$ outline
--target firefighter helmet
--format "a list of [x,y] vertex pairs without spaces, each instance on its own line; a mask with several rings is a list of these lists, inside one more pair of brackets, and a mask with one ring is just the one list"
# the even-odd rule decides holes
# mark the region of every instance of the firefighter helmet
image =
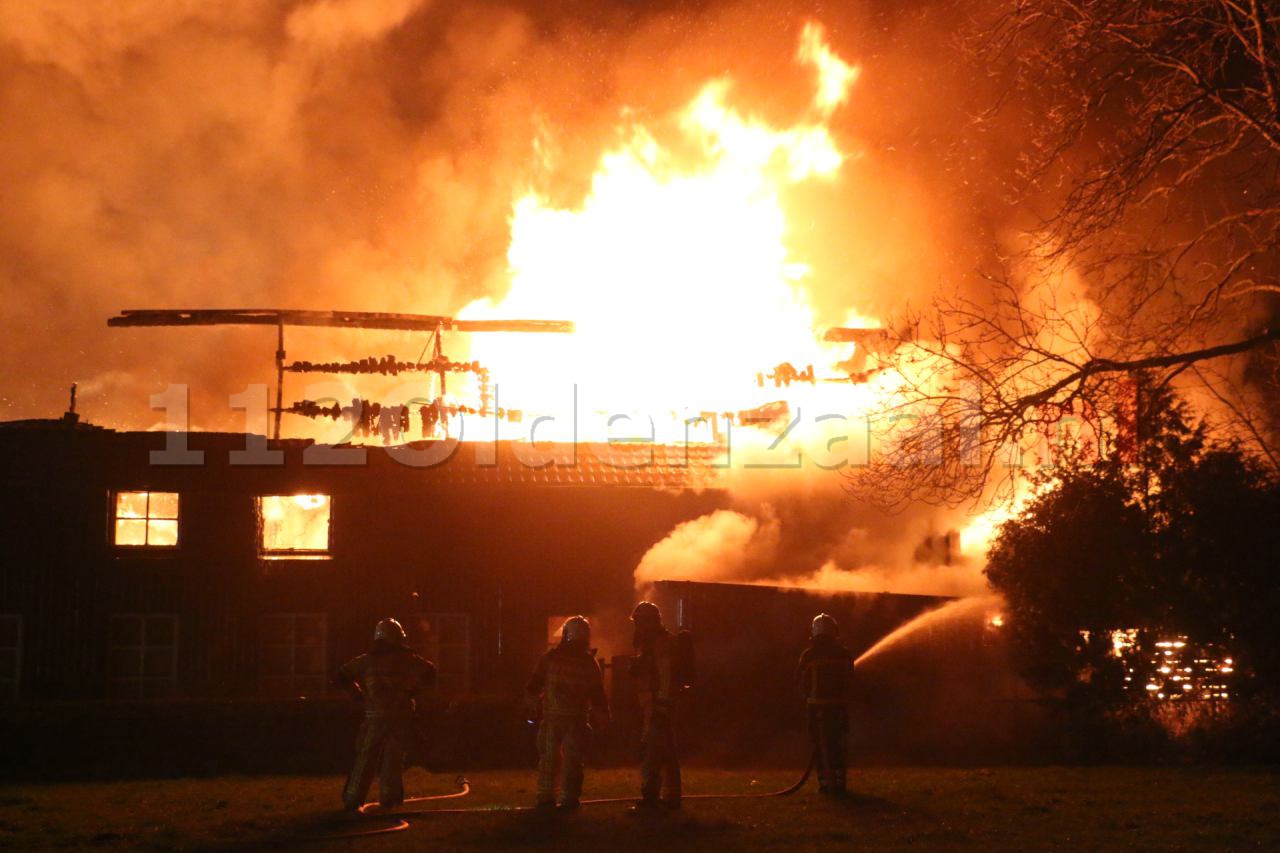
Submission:
[[835,637],[838,633],[838,624],[835,618],[830,615],[822,612],[813,619],[811,629],[811,636],[816,637],[825,635]]
[[563,623],[561,634],[564,643],[578,643],[587,644],[590,640],[590,623],[585,617],[578,615],[568,619]]
[[631,620],[639,626],[646,627],[658,626],[662,624],[662,618],[660,608],[655,604],[648,601],[642,601],[636,605],[631,616]]
[[400,644],[403,644],[407,638],[406,634],[401,624],[395,618],[385,618],[377,623],[374,633],[374,639]]

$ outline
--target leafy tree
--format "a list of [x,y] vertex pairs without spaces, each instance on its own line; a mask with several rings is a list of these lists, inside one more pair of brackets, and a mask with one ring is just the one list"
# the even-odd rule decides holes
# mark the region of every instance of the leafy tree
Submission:
[[1017,666],[1032,683],[1079,711],[1106,713],[1146,699],[1140,692],[1123,690],[1122,671],[1112,652],[1111,631],[1132,628],[1149,633],[1176,633],[1229,648],[1248,666],[1255,691],[1274,702],[1280,681],[1280,586],[1280,544],[1275,528],[1280,516],[1280,482],[1235,447],[1207,447],[1202,430],[1190,422],[1188,410],[1166,387],[1145,382],[1140,387],[1131,442],[1113,442],[1105,459],[1072,458],[1039,481],[1040,491],[1021,514],[1003,526],[989,554],[987,574],[991,584],[1007,598]]
[[1158,529],[1158,549],[1169,585],[1169,612],[1189,635],[1238,650],[1252,672],[1254,687],[1271,701],[1280,700],[1280,537],[1280,483],[1246,457],[1232,450],[1216,450],[1201,455],[1192,467],[1176,473],[1165,500],[1169,521]]
[[1010,630],[1020,670],[1037,688],[1079,699],[1088,693],[1094,701],[1119,701],[1115,679],[1095,680],[1092,674],[1107,671],[1106,649],[1099,641],[1115,628],[1131,626],[1142,607],[1143,585],[1130,568],[1151,561],[1142,508],[1133,500],[1132,491],[1112,465],[1095,469],[1074,465],[1052,490],[1035,500],[1020,517],[1004,526],[991,551],[987,571],[990,582],[1008,601]]

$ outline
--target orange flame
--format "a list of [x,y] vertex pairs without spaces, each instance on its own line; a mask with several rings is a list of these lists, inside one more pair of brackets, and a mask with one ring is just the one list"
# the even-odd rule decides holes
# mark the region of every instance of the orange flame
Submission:
[[[499,404],[546,415],[566,411],[576,382],[583,418],[599,413],[636,415],[626,428],[648,438],[660,427],[647,419],[668,419],[679,431],[656,439],[683,440],[684,418],[705,411],[741,411],[784,398],[798,403],[798,388],[779,389],[755,379],[784,362],[821,371],[848,357],[848,346],[819,343],[807,288],[811,285],[809,267],[789,249],[788,191],[807,182],[833,180],[846,158],[826,120],[845,100],[858,72],[826,46],[820,26],[810,24],[802,33],[797,58],[818,70],[813,112],[789,127],[776,127],[735,107],[730,79],[709,81],[677,117],[678,138],[665,144],[651,127],[631,122],[620,129],[623,143],[602,155],[585,198],[574,208],[563,208],[538,191],[525,194],[513,204],[508,260],[511,283],[505,298],[473,302],[461,314],[469,318],[508,316],[571,319],[577,332],[558,341],[501,335],[473,341],[471,355],[490,368],[499,387]],[[619,437],[619,427],[602,422],[580,427],[578,438]],[[847,384],[841,389],[840,410],[848,411],[850,395]]]
[[818,75],[818,90],[814,99],[814,106],[825,115],[829,114],[846,101],[849,89],[859,74],[859,69],[846,63],[830,49],[825,40],[825,32],[820,24],[809,22],[804,27],[796,57],[799,61],[815,65]]

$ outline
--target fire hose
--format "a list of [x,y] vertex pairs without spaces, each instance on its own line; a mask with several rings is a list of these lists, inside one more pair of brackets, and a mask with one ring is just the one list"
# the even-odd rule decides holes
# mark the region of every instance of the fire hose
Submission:
[[[365,820],[389,820],[393,822],[383,826],[337,834],[316,837],[308,840],[337,840],[380,835],[407,830],[410,825],[406,818],[439,815],[530,812],[536,809],[532,806],[493,806],[466,808],[446,808],[404,809],[411,804],[458,798],[470,794],[470,782],[461,775],[456,780],[460,791],[449,794],[406,799],[403,804],[384,811],[377,803],[368,803],[359,808],[358,815]],[[808,763],[799,778],[787,787],[769,792],[686,794],[681,798],[691,800],[760,799],[788,796],[800,790],[811,776],[816,758],[811,753]],[[612,804],[637,801],[635,796],[587,799],[581,801],[581,806]]]
[[[402,831],[409,828],[409,822],[402,817],[426,812],[388,812],[384,814],[378,813],[379,803],[366,803],[356,810],[361,823],[378,820],[385,820],[391,822],[384,826],[310,837],[298,840],[316,841],[338,840],[379,835]],[[433,801],[454,799],[467,796],[470,792],[470,782],[465,776],[459,775],[455,780],[459,790],[452,793],[409,798],[404,801],[404,805]]]

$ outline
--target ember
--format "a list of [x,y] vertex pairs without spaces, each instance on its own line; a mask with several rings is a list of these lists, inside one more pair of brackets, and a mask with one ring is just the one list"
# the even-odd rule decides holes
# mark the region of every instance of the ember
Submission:
[[1170,701],[1227,700],[1232,694],[1235,670],[1233,658],[1216,647],[1191,642],[1184,634],[1148,640],[1139,630],[1113,631],[1114,654],[1124,662],[1126,689],[1138,689],[1139,685],[1155,701]]

